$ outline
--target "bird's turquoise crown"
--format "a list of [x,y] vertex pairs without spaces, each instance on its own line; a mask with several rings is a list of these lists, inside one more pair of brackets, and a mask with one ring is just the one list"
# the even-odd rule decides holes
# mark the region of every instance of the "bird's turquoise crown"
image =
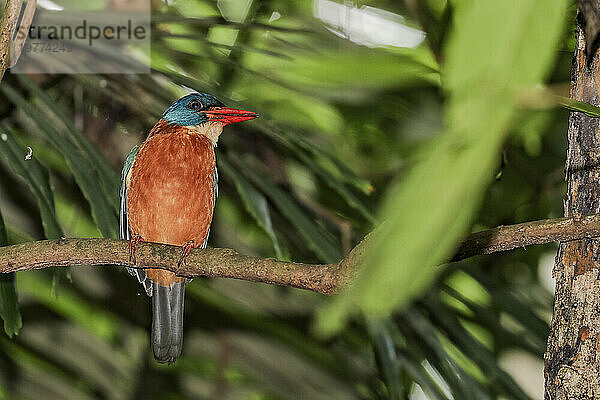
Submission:
[[209,116],[202,112],[203,110],[207,110],[212,107],[222,107],[225,105],[213,96],[205,93],[192,93],[181,98],[171,105],[164,113],[162,117],[164,119],[170,123],[182,126],[195,126],[203,124],[209,120]]

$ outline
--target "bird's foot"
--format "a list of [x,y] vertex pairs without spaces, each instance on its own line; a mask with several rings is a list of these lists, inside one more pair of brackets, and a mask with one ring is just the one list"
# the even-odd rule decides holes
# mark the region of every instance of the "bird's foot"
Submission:
[[138,243],[143,241],[142,235],[134,234],[133,235],[130,239],[129,246],[129,261],[131,265],[135,266],[136,264],[135,250]]
[[185,258],[190,254],[191,249],[195,247],[195,240],[191,240],[187,242],[182,246],[181,255],[181,256],[178,262],[177,266],[179,269],[184,262],[185,262]]

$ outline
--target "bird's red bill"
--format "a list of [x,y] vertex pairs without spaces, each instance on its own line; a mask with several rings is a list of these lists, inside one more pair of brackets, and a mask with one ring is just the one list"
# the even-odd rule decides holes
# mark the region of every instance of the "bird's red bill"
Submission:
[[219,121],[224,125],[250,120],[258,117],[258,114],[253,112],[239,109],[228,108],[222,107],[216,107],[203,112],[209,116],[209,121]]

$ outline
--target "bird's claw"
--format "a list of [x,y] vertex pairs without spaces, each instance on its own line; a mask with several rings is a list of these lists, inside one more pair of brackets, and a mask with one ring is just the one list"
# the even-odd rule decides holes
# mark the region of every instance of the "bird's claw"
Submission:
[[139,242],[143,241],[143,239],[140,235],[136,234],[135,234],[130,238],[129,247],[129,261],[132,266],[136,266],[136,260],[135,253],[136,247]]
[[183,245],[181,251],[181,256],[178,262],[177,266],[179,269],[184,262],[185,262],[185,259],[189,254],[192,248],[194,248],[195,242],[194,240],[190,240]]

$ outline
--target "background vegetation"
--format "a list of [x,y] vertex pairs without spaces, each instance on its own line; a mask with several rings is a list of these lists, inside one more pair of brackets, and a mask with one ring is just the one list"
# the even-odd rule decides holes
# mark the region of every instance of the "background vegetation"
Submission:
[[[313,263],[337,261],[368,232],[385,220],[355,288],[334,299],[298,290],[231,280],[196,279],[187,287],[184,354],[171,368],[154,363],[149,348],[150,304],[140,285],[123,271],[112,268],[72,268],[68,274],[50,270],[18,273],[19,312],[14,306],[11,277],[0,283],[1,311],[7,336],[0,338],[0,398],[123,399],[153,398],[284,399],[469,399],[542,397],[542,361],[552,304],[550,275],[555,246],[540,246],[439,267],[466,233],[495,226],[562,215],[563,177],[568,112],[555,106],[552,93],[567,94],[574,38],[576,6],[571,2],[556,0],[485,1],[453,0],[360,1],[356,4],[321,1],[238,1],[183,0],[153,3],[151,75],[6,75],[0,87],[0,242],[15,243],[45,238],[117,236],[119,169],[130,148],[141,141],[166,107],[189,89],[212,93],[227,104],[259,112],[261,119],[227,128],[217,150],[221,186],[209,245],[233,248],[243,253]],[[385,33],[374,29],[388,20],[425,32],[425,40],[415,48],[386,44]],[[349,17],[336,27],[319,12],[324,6],[337,7],[348,15],[361,9],[379,17],[362,33]],[[86,7],[78,2],[56,1],[66,7]],[[30,146],[33,159],[24,160]]]

